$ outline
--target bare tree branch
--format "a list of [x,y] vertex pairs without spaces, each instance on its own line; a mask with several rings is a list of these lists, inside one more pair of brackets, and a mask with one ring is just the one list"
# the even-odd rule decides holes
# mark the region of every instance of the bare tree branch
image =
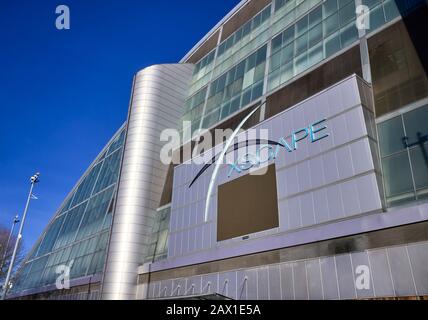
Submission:
[[[0,267],[2,266],[0,273],[0,287],[5,280],[8,269],[13,252],[14,246],[17,238],[16,234],[11,236],[9,243],[6,249],[6,247],[10,232],[10,230],[5,227],[0,225]],[[22,262],[25,256],[23,242],[21,239],[18,249],[14,266],[14,270],[15,272]]]

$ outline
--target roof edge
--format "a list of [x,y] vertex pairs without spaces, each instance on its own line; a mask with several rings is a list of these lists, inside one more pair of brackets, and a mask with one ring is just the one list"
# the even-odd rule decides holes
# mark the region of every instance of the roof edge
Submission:
[[185,56],[178,62],[180,63],[185,63],[188,58],[199,48],[226,22],[236,13],[246,4],[253,0],[242,0],[217,23],[206,35],[193,46],[191,50],[187,52]]

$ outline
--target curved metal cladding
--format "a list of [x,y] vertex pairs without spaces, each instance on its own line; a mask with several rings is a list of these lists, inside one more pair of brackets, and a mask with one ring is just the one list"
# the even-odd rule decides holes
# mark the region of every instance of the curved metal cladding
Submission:
[[136,295],[138,267],[143,261],[147,251],[155,210],[158,206],[166,177],[168,166],[161,163],[159,154],[162,146],[160,139],[160,133],[167,128],[178,128],[178,123],[181,116],[193,69],[193,64],[168,64],[151,66],[137,73],[134,83],[133,94],[129,111],[127,134],[120,178],[106,265],[102,287],[102,299],[135,299]]

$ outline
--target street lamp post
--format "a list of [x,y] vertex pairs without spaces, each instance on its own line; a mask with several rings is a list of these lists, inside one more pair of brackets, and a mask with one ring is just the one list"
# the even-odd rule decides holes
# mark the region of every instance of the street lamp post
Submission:
[[15,226],[15,224],[19,222],[19,218],[18,215],[16,215],[13,220],[13,221],[10,233],[9,234],[8,239],[5,246],[3,255],[0,267],[0,272],[2,271],[6,260],[7,256],[8,249],[11,238],[12,237]]
[[3,287],[2,300],[4,300],[6,296],[8,288],[9,288],[9,283],[18,248],[22,235],[23,228],[30,201],[32,197],[33,193],[32,193],[34,186],[39,180],[40,173],[37,173],[31,177],[30,180],[31,184],[30,189],[27,200],[22,219],[20,225],[18,235],[15,244],[7,275]]

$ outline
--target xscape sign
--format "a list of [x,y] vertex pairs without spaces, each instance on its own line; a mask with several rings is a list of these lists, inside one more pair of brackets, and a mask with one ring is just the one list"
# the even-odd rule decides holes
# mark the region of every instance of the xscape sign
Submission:
[[[228,177],[230,177],[234,172],[239,173],[260,167],[263,164],[275,160],[278,156],[280,150],[284,150],[289,153],[296,151],[300,143],[306,140],[312,143],[319,141],[329,136],[327,132],[326,119],[322,119],[304,128],[295,131],[286,137],[282,137],[277,141],[260,139],[248,140],[244,142],[245,147],[251,144],[256,144],[256,149],[254,153],[246,153],[238,158],[236,162],[227,164],[229,165]],[[189,189],[203,172],[207,170],[211,165],[218,161],[219,156],[217,154],[209,163],[205,164],[192,181],[189,186]],[[237,143],[227,149],[226,154],[242,148],[242,143]]]
[[277,142],[268,141],[265,143],[261,144],[259,140],[255,140],[258,147],[255,153],[247,153],[242,156],[234,163],[229,164],[230,170],[229,168],[228,177],[230,177],[233,172],[241,173],[245,171],[259,167],[263,164],[272,161],[276,159],[280,150],[284,149],[288,152],[293,152],[298,149],[298,143],[304,140],[308,140],[312,143],[316,142],[329,136],[329,134],[324,132],[328,127],[325,125],[326,119],[321,120],[316,122],[309,126],[293,132],[288,139],[284,137],[280,138]]
[[[305,139],[310,139],[312,143],[327,137],[329,133],[320,133],[328,128],[324,124],[327,119],[323,119],[312,124],[302,129],[297,130],[291,134],[291,141],[287,141],[287,138],[282,138],[277,142],[268,140],[264,141],[257,139],[252,142],[265,148],[270,148],[275,145],[275,149],[269,150],[267,158],[262,160],[265,162],[275,159],[281,146],[289,152],[297,150],[299,142]],[[213,191],[215,181],[221,164],[227,153],[239,149],[239,144],[235,143],[231,149],[233,141],[242,127],[255,112],[263,106],[267,102],[263,102],[253,109],[239,124],[226,142],[222,151],[211,159],[210,163],[205,164],[192,181],[189,186],[189,189],[193,184],[211,165],[215,163],[215,166],[209,183],[205,205],[204,221],[207,221],[211,195]],[[261,165],[262,163],[260,148],[256,154],[247,154],[235,163],[231,165],[231,169],[229,172],[229,177],[234,170],[241,172]],[[247,141],[246,145],[251,142]]]

